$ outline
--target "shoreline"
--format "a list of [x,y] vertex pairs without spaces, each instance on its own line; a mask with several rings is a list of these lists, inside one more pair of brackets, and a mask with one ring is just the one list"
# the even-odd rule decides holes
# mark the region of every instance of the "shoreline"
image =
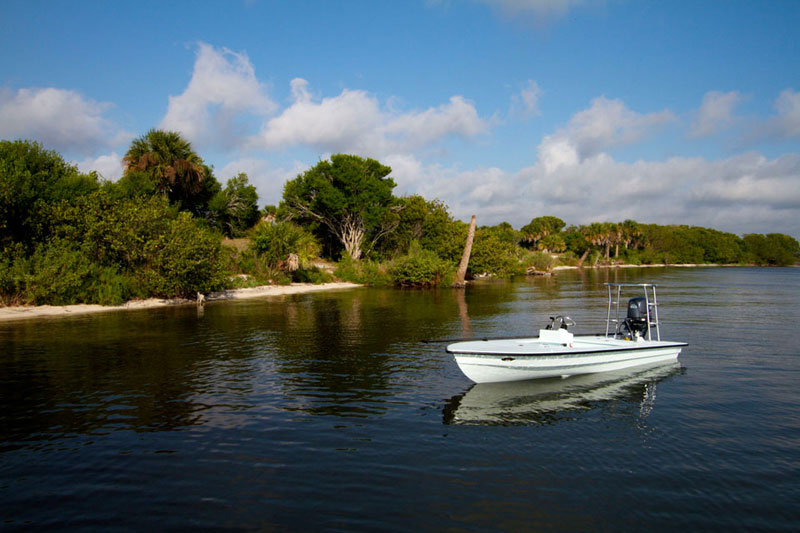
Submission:
[[643,265],[627,264],[597,265],[586,266],[585,264],[583,267],[564,265],[553,267],[552,271],[561,270],[595,269],[631,268],[652,268],[675,267],[697,268],[698,267],[727,267],[756,266],[754,265],[726,264],[685,264],[641,264]]
[[[119,311],[147,309],[176,306],[197,305],[195,300],[183,299],[165,299],[151,298],[144,300],[133,300],[117,306],[105,306],[97,304],[78,304],[62,306],[20,306],[0,307],[0,322],[45,318],[51,318]],[[334,290],[341,290],[362,287],[362,285],[346,282],[334,282],[321,284],[299,283],[287,285],[267,285],[249,288],[234,289],[210,293],[205,295],[205,302],[249,299],[261,297],[280,296]]]

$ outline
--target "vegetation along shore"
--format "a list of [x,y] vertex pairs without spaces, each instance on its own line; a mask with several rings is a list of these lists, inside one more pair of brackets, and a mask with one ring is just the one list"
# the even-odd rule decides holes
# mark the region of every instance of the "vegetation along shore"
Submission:
[[[224,187],[187,141],[175,132],[153,130],[133,141],[124,158],[124,175],[116,182],[105,181],[95,173],[83,174],[57,154],[32,141],[0,141],[0,307],[99,305],[105,306],[144,305],[125,302],[166,302],[237,289],[286,286],[301,283],[304,287],[336,282],[363,284],[424,287],[452,285],[470,225],[454,218],[441,200],[412,195],[396,197],[390,168],[372,159],[336,153],[286,183],[280,205],[258,208],[258,193],[244,172],[228,180]],[[499,277],[552,272],[554,268],[635,265],[696,264],[785,266],[798,263],[800,246],[795,238],[780,233],[736,235],[704,227],[646,224],[630,220],[571,225],[556,217],[531,212],[531,222],[517,230],[508,223],[476,228],[466,278],[489,276]]]

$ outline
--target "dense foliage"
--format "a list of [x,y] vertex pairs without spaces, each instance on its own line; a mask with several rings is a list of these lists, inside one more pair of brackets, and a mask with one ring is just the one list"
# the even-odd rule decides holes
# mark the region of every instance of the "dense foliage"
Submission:
[[[388,176],[392,169],[372,159],[366,159],[353,155],[335,154],[328,160],[322,161],[296,178],[286,183],[284,189],[282,207],[294,219],[315,228],[324,243],[337,243],[352,258],[359,259],[365,251],[369,251],[379,240],[396,227],[396,217],[392,216],[391,207],[396,203],[392,191],[396,184]],[[333,248],[330,253],[338,253],[338,249]]]
[[[338,260],[336,275],[341,279],[376,285],[427,286],[450,285],[464,246],[468,225],[453,218],[445,204],[419,196],[395,197],[391,169],[374,160],[338,153],[286,183],[280,207],[268,206],[259,212],[257,191],[243,172],[221,186],[210,169],[178,133],[153,130],[133,142],[124,159],[126,167],[122,178],[114,183],[100,181],[95,173],[83,174],[57,154],[29,141],[0,141],[0,303],[64,304],[86,302],[117,304],[132,298],[188,296],[230,286],[297,281],[322,282],[332,278],[318,266],[326,259]],[[775,266],[796,264],[800,255],[797,239],[781,234],[739,236],[707,228],[679,225],[641,224],[632,220],[571,226],[555,216],[536,216],[518,231],[507,223],[477,228],[467,275],[504,277],[534,272],[549,272],[557,264],[588,266],[618,264],[751,264]]]

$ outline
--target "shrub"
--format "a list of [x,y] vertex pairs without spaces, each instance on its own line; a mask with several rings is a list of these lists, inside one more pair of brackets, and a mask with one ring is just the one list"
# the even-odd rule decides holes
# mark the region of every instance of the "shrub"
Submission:
[[342,280],[372,286],[382,286],[391,285],[392,279],[387,267],[383,264],[370,260],[365,260],[357,261],[345,253],[343,255],[339,262],[335,271],[335,275]]
[[197,292],[207,292],[224,288],[228,277],[222,260],[220,240],[211,232],[199,227],[189,213],[182,212],[169,226],[165,233],[146,243],[146,257],[150,258],[147,264],[140,272],[139,279],[148,294],[170,297],[175,296],[191,297]]
[[497,276],[509,276],[517,274],[524,274],[525,268],[518,257],[517,253],[522,251],[519,247],[508,242],[501,240],[496,234],[480,229],[476,233],[468,268],[468,273],[474,275],[487,274]]
[[404,286],[434,286],[442,284],[448,279],[452,279],[454,269],[450,263],[440,258],[435,252],[422,249],[418,243],[412,243],[409,254],[397,260],[391,270],[391,274],[394,284]]
[[525,264],[526,270],[531,267],[538,272],[548,272],[552,271],[556,261],[548,252],[531,252],[525,259]]
[[257,255],[264,259],[270,267],[277,268],[293,253],[298,255],[301,268],[307,267],[313,259],[318,256],[320,248],[315,238],[311,232],[291,222],[279,222],[273,223],[264,221],[258,224],[253,231],[252,245]]

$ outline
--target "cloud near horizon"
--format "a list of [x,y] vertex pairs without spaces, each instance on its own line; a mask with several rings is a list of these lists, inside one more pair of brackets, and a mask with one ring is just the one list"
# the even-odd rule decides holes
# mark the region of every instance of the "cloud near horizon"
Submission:
[[62,152],[76,152],[82,155],[94,154],[100,147],[112,147],[131,139],[132,135],[117,128],[103,114],[114,106],[109,103],[102,103],[87,99],[77,92],[70,90],[55,88],[22,88],[16,91],[0,87],[0,139],[31,139],[40,142],[48,149],[53,149]]
[[538,148],[539,160],[547,171],[554,171],[560,167],[574,165],[609,148],[622,146],[639,142],[660,126],[676,120],[675,114],[668,110],[647,114],[641,114],[627,108],[622,101],[609,99],[605,97],[598,97],[593,100],[590,108],[577,112],[571,119],[568,125],[552,134],[545,136]]

